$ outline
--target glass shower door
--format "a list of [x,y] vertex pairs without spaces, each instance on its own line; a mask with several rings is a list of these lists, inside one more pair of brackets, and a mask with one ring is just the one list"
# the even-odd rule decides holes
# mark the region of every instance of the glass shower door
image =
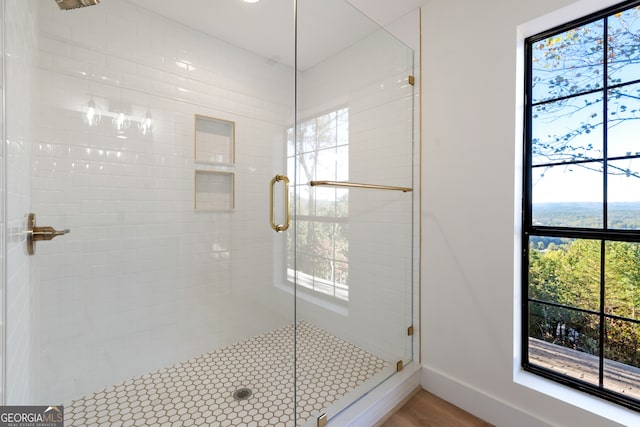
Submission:
[[[154,418],[148,425],[184,422],[183,415],[211,426],[244,417],[243,408],[254,408],[263,421],[276,417],[293,426],[293,295],[273,286],[274,235],[268,220],[283,228],[286,218],[284,181],[273,182],[273,204],[270,209],[269,180],[285,172],[286,132],[293,122],[293,31],[293,1],[283,0],[251,5],[239,2],[179,2],[160,0],[111,0],[72,10],[60,10],[54,0],[10,0],[2,2],[6,38],[6,143],[2,160],[6,168],[6,255],[7,404],[50,405],[64,403],[67,425],[107,425]],[[213,33],[208,20],[199,28],[197,18],[233,14],[236,26],[257,21],[268,35],[284,33],[284,47],[270,42],[268,52],[254,51]],[[35,213],[35,226],[70,230],[67,234],[36,242],[33,256],[27,253],[29,213]],[[277,233],[275,242],[281,246],[286,233]],[[106,404],[110,419],[99,418]],[[48,228],[38,236],[53,237]]]
[[299,425],[320,425],[412,361],[413,227],[414,196],[413,105],[413,51],[343,0],[316,1],[297,0],[297,63],[296,134],[290,133],[288,155],[293,171],[292,192],[296,208],[293,234],[290,238],[288,276],[296,285],[296,411]]

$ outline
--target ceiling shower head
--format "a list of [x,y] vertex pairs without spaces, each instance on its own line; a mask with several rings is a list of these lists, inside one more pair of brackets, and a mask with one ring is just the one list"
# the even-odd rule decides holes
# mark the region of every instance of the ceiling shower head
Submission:
[[61,10],[69,10],[89,6],[95,5],[100,3],[100,0],[55,0],[57,4]]

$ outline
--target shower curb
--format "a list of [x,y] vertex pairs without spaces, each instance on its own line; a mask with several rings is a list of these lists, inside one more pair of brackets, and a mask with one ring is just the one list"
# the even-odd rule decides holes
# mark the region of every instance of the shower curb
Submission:
[[[404,367],[403,371],[397,373],[374,389],[352,405],[334,416],[328,410],[329,425],[355,427],[369,427],[374,425],[383,418],[419,386],[420,388],[421,374],[421,367],[417,362],[412,362]],[[305,427],[312,425],[308,424]]]

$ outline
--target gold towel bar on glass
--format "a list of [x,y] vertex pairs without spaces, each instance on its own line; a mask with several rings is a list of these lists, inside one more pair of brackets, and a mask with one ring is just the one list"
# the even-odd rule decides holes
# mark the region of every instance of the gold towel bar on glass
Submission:
[[[289,178],[285,175],[277,175],[270,181],[270,221],[272,229],[278,232],[282,232],[288,229],[290,225],[289,198]],[[284,204],[285,224],[275,224],[274,199],[274,187],[276,183],[281,181],[285,182],[284,183]]]
[[390,190],[395,191],[410,192],[414,189],[407,187],[390,186],[382,185],[368,184],[348,182],[344,181],[310,181],[309,184],[311,186],[326,186],[337,187],[360,188],[371,189]]

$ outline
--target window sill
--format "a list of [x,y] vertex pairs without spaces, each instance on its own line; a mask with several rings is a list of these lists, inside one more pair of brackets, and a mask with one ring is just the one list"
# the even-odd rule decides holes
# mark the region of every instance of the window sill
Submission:
[[[301,287],[298,287],[297,292],[295,292],[295,296],[307,302],[347,317],[349,313],[348,308],[348,304],[346,301],[338,300],[335,298],[324,296],[320,294],[316,294]],[[276,282],[274,286],[279,289],[292,295],[294,295],[294,285],[289,282],[282,283]]]
[[524,387],[541,393],[612,421],[625,425],[634,425],[638,420],[638,413],[629,409],[565,386],[555,382],[525,371],[518,364],[514,371],[514,382]]

